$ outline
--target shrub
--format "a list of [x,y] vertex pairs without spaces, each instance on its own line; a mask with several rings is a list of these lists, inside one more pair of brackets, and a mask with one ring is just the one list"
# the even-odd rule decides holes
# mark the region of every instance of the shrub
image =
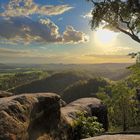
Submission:
[[102,134],[104,131],[103,126],[102,128],[102,124],[97,121],[97,117],[94,116],[90,117],[88,116],[84,113],[77,113],[76,116],[77,114],[77,119],[75,121],[74,126],[75,130],[74,131],[75,139],[80,139],[85,138],[92,137],[96,135]]

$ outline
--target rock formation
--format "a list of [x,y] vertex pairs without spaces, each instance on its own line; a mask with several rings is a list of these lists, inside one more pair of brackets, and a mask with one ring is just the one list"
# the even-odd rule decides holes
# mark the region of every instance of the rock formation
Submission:
[[8,97],[2,98],[0,100],[0,140],[75,140],[74,137],[73,129],[74,129],[72,124],[75,118],[75,113],[81,111],[87,111],[89,115],[93,116],[97,116],[100,122],[103,123],[104,128],[107,129],[107,115],[106,108],[101,102],[101,101],[95,98],[86,98],[80,99],[69,104],[65,106],[65,104],[60,98],[58,95],[51,93],[38,93],[36,94],[25,94]]
[[60,98],[56,94],[52,94],[48,93],[47,94],[43,93],[41,94],[24,94],[22,95],[9,97],[0,99],[0,140],[38,140],[42,137],[46,138],[45,137],[49,140],[49,137],[51,140],[51,134],[57,127],[60,120],[60,102],[59,104]]
[[96,98],[83,98],[79,99],[69,104],[61,109],[62,114],[63,114],[69,123],[72,123],[76,116],[76,113],[81,112],[85,112],[85,111],[91,116],[95,116],[97,117],[99,122],[103,124],[104,129],[106,130],[108,129],[108,125],[107,110],[106,106],[102,104],[101,100],[100,100]]

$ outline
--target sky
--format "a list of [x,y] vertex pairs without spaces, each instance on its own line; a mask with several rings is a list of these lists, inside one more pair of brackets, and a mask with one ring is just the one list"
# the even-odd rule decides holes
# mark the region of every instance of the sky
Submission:
[[92,4],[87,2],[86,0],[0,0],[0,63],[38,63],[42,64],[51,63],[64,63],[68,64],[87,63],[130,63],[135,61],[129,57],[127,53],[136,52],[140,50],[140,45],[125,34],[117,32],[117,33],[111,31],[99,29],[95,30],[91,30],[89,22],[90,22],[91,16]]

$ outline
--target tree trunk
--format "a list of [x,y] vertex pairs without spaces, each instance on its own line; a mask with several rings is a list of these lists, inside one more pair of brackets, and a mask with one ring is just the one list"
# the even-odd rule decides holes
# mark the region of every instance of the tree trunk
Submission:
[[122,119],[123,123],[123,131],[126,131],[127,129],[127,123],[126,125],[127,121],[126,123],[127,118],[126,113],[126,109],[124,105],[122,107],[123,115],[123,119],[122,117],[123,121]]

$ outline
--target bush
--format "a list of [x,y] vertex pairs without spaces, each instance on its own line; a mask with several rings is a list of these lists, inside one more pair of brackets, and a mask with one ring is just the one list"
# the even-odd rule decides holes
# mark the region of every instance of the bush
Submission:
[[111,130],[115,130],[116,127],[116,131],[127,131],[134,127],[139,126],[139,105],[138,101],[136,99],[136,92],[134,88],[130,88],[127,84],[127,83],[123,81],[119,81],[119,82],[113,84],[109,86],[104,89],[101,89],[101,92],[97,94],[97,97],[103,101],[103,103],[107,105],[108,110],[109,126]]
[[101,124],[97,121],[97,117],[91,116],[93,117],[89,117],[84,113],[78,113],[77,115],[77,119],[75,121],[74,126],[75,130],[74,131],[75,138],[76,140],[79,139],[92,137],[96,135],[102,134],[104,131],[103,126],[102,128],[102,124]]

